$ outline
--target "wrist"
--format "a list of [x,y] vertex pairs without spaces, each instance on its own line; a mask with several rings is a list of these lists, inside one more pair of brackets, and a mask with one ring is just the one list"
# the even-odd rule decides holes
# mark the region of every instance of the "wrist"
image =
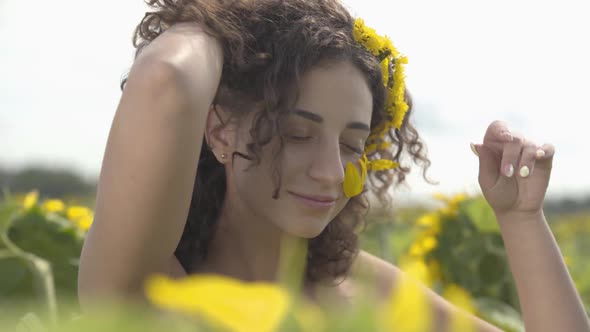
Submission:
[[511,211],[499,213],[500,212],[494,212],[497,221],[502,231],[510,227],[537,224],[541,223],[545,221],[545,216],[543,210],[526,212],[522,211]]

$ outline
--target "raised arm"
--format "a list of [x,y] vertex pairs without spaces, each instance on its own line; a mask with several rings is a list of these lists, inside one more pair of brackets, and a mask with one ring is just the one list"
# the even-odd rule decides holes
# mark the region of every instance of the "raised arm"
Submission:
[[154,40],[140,53],[132,67],[112,124],[105,151],[97,191],[95,219],[88,233],[81,255],[78,282],[78,297],[83,310],[100,299],[141,299],[142,284],[148,274],[166,271],[183,231],[191,199],[207,114],[218,87],[223,63],[222,48],[219,41],[207,34],[196,24],[183,23],[172,27]]
[[564,262],[558,246],[545,218],[543,210],[545,196],[549,183],[556,148],[550,143],[539,145],[515,131],[510,131],[507,122],[495,121],[489,125],[484,137],[484,143],[473,145],[474,151],[480,160],[478,180],[484,196],[495,213],[517,289],[526,330],[538,332],[561,331],[590,331],[590,325],[582,302]]

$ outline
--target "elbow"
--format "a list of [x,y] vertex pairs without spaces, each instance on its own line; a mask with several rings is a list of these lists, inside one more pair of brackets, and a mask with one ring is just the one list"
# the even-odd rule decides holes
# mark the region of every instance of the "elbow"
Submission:
[[86,314],[104,311],[105,309],[116,308],[122,305],[127,306],[143,306],[149,304],[141,289],[137,289],[126,286],[117,286],[111,283],[99,282],[93,278],[88,278],[81,274],[78,279],[77,292],[78,303],[82,313]]

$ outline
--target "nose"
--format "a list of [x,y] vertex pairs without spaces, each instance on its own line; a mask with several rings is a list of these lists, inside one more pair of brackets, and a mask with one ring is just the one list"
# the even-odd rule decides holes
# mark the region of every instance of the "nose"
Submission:
[[344,168],[340,152],[340,146],[339,142],[327,144],[318,144],[322,146],[318,148],[308,170],[309,176],[316,181],[328,185],[340,185],[344,180]]

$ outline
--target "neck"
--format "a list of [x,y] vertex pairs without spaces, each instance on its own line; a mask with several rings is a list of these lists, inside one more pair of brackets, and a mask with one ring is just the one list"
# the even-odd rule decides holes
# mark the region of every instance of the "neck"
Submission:
[[209,245],[208,256],[198,271],[220,274],[245,281],[284,282],[296,287],[300,284],[307,251],[307,239],[302,238],[287,234],[270,221],[252,215],[249,210],[226,198],[219,217],[216,231]]

